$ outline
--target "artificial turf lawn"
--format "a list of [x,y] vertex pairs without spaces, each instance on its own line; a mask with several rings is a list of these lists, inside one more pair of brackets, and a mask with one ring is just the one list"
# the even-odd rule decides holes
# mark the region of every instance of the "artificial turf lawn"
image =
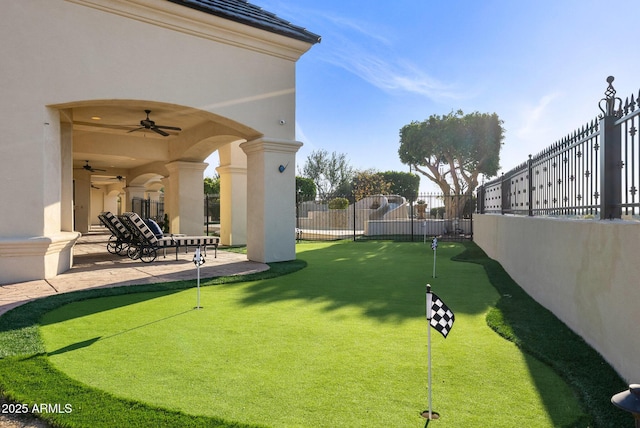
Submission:
[[[299,245],[300,255],[310,266],[296,274],[274,278],[305,266],[302,260],[271,265],[270,271],[252,275],[206,280],[214,300],[202,298],[205,312],[217,297],[227,296],[226,303],[241,313],[255,307],[254,315],[263,315],[264,327],[255,316],[247,316],[241,324],[230,322],[239,315],[226,317],[228,331],[220,330],[215,337],[229,339],[220,346],[230,356],[239,333],[254,327],[255,333],[244,337],[245,341],[288,342],[288,351],[268,344],[252,358],[236,353],[239,359],[274,358],[266,351],[280,353],[275,367],[236,371],[237,378],[228,380],[228,361],[201,384],[227,382],[230,399],[251,389],[249,380],[274,373],[290,379],[282,389],[291,392],[294,407],[309,402],[306,419],[286,426],[330,426],[330,418],[337,418],[333,426],[424,426],[418,412],[426,407],[426,322],[424,318],[424,283],[428,282],[456,313],[456,325],[446,341],[434,332],[434,409],[442,413],[438,426],[518,426],[597,427],[620,426],[631,423],[629,416],[610,405],[609,397],[626,386],[600,356],[518,288],[497,263],[487,258],[474,244],[454,245],[442,244],[438,251],[438,278],[431,279],[433,253],[423,244],[355,243]],[[22,403],[74,403],[73,414],[47,414],[42,416],[60,426],[206,426],[215,427],[278,426],[279,414],[270,420],[242,396],[237,404],[258,423],[246,424],[203,415],[193,416],[176,410],[179,402],[196,397],[193,389],[163,390],[170,403],[161,407],[113,396],[128,388],[129,379],[120,379],[112,394],[83,384],[104,377],[99,365],[88,371],[91,379],[76,381],[57,371],[50,361],[63,356],[69,357],[116,339],[130,341],[124,337],[154,325],[162,330],[190,312],[195,302],[195,290],[179,291],[194,286],[194,281],[86,291],[60,295],[28,303],[0,317],[0,394]],[[89,299],[69,316],[49,319],[48,328],[126,308],[145,310],[146,303],[162,306],[161,300],[184,294],[188,306],[183,312],[179,306],[164,305],[168,312],[156,318],[123,323],[114,336],[69,339],[45,354],[38,324],[40,315],[71,302]],[[286,355],[305,345],[327,348],[310,360],[301,377],[289,375],[299,357]],[[276,413],[292,414],[301,410],[285,408],[275,388],[281,380],[275,379],[260,392],[259,400],[271,401]],[[300,331],[304,321],[302,306],[317,314],[306,321],[317,326],[314,345],[304,338],[296,341],[289,330]],[[486,330],[484,313],[491,327],[547,363],[543,364]],[[145,362],[134,376],[151,373],[149,389],[163,389],[157,383],[162,377]],[[351,348],[336,355],[317,385],[309,387],[322,362],[330,361],[333,349]],[[408,423],[388,424],[391,412],[409,410]],[[132,343],[147,355],[168,345],[154,344]],[[110,370],[118,356],[109,346],[102,360]],[[568,381],[573,393],[548,369],[550,365]],[[399,389],[409,390],[405,384],[419,387],[405,396],[395,393]],[[400,345],[418,350],[414,353],[395,353]],[[572,395],[580,397],[586,415],[578,407]],[[476,263],[452,263],[451,256]],[[173,364],[166,371],[177,373],[181,366]],[[346,334],[362,325],[362,334]],[[116,314],[109,321],[116,324],[122,322]],[[378,397],[368,389],[377,386]],[[343,407],[351,416],[337,413]],[[206,361],[215,351],[201,357]],[[494,286],[487,288],[487,276]],[[201,325],[188,324],[187,330]],[[176,354],[176,347],[165,348]],[[203,373],[210,368],[202,363]]]
[[463,249],[460,245],[440,244],[436,279],[431,278],[432,251],[425,244],[379,243],[300,244],[299,257],[309,262],[306,269],[280,278],[201,288],[202,310],[194,310],[195,290],[138,293],[73,302],[47,313],[42,319],[41,332],[51,364],[75,380],[120,397],[190,414],[270,426],[404,426],[422,426],[425,422],[417,414],[427,406],[427,329],[424,317],[424,284],[430,281],[434,290],[456,312],[456,324],[447,340],[433,333],[433,408],[442,414],[439,425],[452,427],[489,425],[496,427],[531,426],[540,427],[570,426],[581,417],[581,410],[567,385],[551,370],[493,332],[485,323],[486,313],[499,297],[479,265],[452,262],[450,258]]

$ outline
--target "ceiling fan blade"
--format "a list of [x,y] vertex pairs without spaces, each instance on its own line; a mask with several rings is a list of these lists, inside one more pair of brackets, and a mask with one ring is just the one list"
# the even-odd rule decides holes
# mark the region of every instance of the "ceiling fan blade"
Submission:
[[160,129],[157,129],[159,128],[155,126],[150,128],[151,130],[163,136],[169,136],[169,134],[165,132]]
[[164,126],[156,125],[155,128],[171,130],[180,131],[182,131],[182,129],[178,127],[168,126]]
[[137,131],[143,129],[145,129],[145,127],[141,126],[143,127],[140,127],[133,129],[129,131],[126,132],[129,133]]

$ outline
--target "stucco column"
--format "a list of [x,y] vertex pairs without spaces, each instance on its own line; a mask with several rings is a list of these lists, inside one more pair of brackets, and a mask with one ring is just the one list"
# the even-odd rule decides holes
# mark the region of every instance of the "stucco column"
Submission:
[[158,190],[152,190],[150,191],[146,191],[147,199],[157,202],[160,200],[160,191]]
[[266,263],[291,260],[295,260],[295,154],[303,144],[295,141],[264,138],[240,144],[247,156],[247,239],[247,255],[250,260]]
[[124,192],[124,212],[131,212],[133,207],[132,206],[132,198],[139,198],[144,199],[145,195],[145,190],[144,186],[127,186],[123,188]]
[[165,193],[165,212],[169,214],[171,232],[199,236],[203,235],[204,221],[204,171],[209,164],[202,162],[193,162],[177,161],[166,164],[169,174],[169,192]]
[[246,227],[247,221],[247,171],[245,167],[219,166],[216,170],[220,176],[220,236],[222,245],[246,245],[247,241]]
[[[14,111],[19,112],[19,117],[42,126],[19,127],[20,132],[15,135],[8,131],[8,136],[0,145],[0,161],[3,173],[3,185],[0,189],[3,204],[0,208],[0,284],[50,278],[69,269],[73,263],[72,248],[80,234],[72,231],[72,192],[73,188],[70,141],[68,137],[69,126],[61,127],[59,110],[48,108],[43,110],[39,104],[31,109],[16,104]],[[90,180],[86,180],[86,195],[89,194]]]
[[72,124],[68,122],[61,122],[60,140],[61,148],[61,205],[60,209],[61,223],[60,230],[70,232],[74,230],[73,219],[73,150],[72,139],[73,133]]
[[74,192],[75,196],[74,203],[74,230],[82,233],[86,233],[89,231],[91,206],[91,176],[89,172],[83,171],[78,171],[74,177]]
[[[169,218],[170,214],[168,210],[169,206],[168,204],[169,200],[167,196],[171,193],[171,183],[168,177],[164,177],[160,180],[164,189],[163,194],[163,205],[164,203],[163,209],[164,213],[163,218],[163,223],[165,218]],[[171,223],[169,219],[167,226],[163,224],[163,229],[169,231],[169,233],[174,233],[171,229]]]
[[216,169],[220,177],[220,231],[221,245],[247,245],[247,158],[240,146],[241,141],[236,141],[219,148],[220,166]]

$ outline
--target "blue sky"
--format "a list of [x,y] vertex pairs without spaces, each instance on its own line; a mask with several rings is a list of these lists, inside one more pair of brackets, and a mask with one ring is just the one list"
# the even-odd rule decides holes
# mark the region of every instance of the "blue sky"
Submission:
[[[640,54],[633,43],[640,31],[640,2],[632,0],[614,2],[601,0],[396,0],[392,1],[338,0],[249,0],[264,9],[322,36],[322,43],[313,46],[297,63],[296,139],[304,143],[296,159],[300,167],[313,150],[344,153],[353,167],[363,169],[409,171],[398,159],[399,129],[413,120],[423,120],[434,114],[442,115],[461,108],[465,112],[497,113],[504,122],[505,138],[501,156],[502,170],[507,171],[599,115],[598,102],[604,95],[607,75],[615,75],[614,85],[620,97],[637,96],[640,82]],[[421,177],[421,190],[436,190],[425,177]]]

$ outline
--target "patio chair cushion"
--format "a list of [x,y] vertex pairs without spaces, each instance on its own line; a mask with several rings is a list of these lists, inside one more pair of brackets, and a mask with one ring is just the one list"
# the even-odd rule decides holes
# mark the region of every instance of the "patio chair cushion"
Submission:
[[125,239],[130,239],[130,233],[118,217],[117,217],[111,212],[107,211],[102,214],[107,220],[119,234],[119,237]]
[[149,228],[158,239],[164,238],[163,237],[163,233],[160,227],[156,221],[150,218],[149,218],[145,220],[145,222]]
[[183,236],[185,237],[177,236],[172,236],[173,240],[180,246],[209,246],[213,245],[217,246],[219,242],[219,238],[215,237],[205,236],[200,236],[196,237],[192,236]]
[[220,238],[207,236],[195,236],[173,235],[169,237],[163,237],[159,239],[156,236],[137,213],[127,212],[129,213],[124,213],[140,231],[150,244],[160,247],[167,247],[176,246],[180,247],[197,246],[201,245],[205,246],[209,245],[217,247]]

